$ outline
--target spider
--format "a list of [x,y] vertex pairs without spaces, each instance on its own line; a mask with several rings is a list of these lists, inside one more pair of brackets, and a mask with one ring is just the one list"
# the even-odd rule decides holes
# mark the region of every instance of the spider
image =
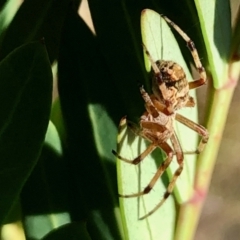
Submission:
[[[159,60],[155,62],[144,44],[143,43],[143,48],[151,64],[152,70],[152,90],[153,94],[149,95],[141,85],[140,92],[145,103],[146,110],[140,118],[140,128],[133,123],[128,121],[128,125],[135,134],[149,141],[150,143],[148,147],[138,156],[132,160],[127,159],[119,155],[116,151],[112,151],[114,155],[124,162],[136,165],[140,163],[143,159],[158,147],[162,149],[166,153],[167,157],[158,168],[155,174],[148,185],[140,192],[132,194],[126,195],[119,194],[119,196],[124,198],[137,197],[147,194],[153,189],[154,185],[171,163],[174,155],[176,155],[178,166],[160,202],[150,211],[144,216],[139,219],[143,219],[154,213],[167,199],[174,189],[175,184],[183,169],[184,163],[184,154],[173,126],[174,121],[176,120],[196,132],[201,136],[201,140],[196,150],[191,152],[185,152],[192,154],[194,153],[199,154],[204,148],[208,140],[209,136],[207,129],[176,112],[178,110],[184,107],[193,107],[195,104],[194,100],[189,94],[189,90],[205,85],[207,80],[205,70],[200,61],[197,50],[192,40],[177,25],[164,15],[161,15],[169,25],[173,27],[182,37],[185,40],[190,51],[199,74],[200,78],[191,82],[188,82],[183,68],[175,62],[171,61]],[[166,142],[170,139],[172,147]]]

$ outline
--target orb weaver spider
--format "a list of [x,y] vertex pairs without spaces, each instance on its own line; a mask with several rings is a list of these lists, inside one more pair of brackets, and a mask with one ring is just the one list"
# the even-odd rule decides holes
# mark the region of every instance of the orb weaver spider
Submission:
[[[119,155],[116,151],[112,151],[114,155],[124,162],[136,165],[140,163],[145,157],[153,152],[157,147],[162,149],[166,153],[167,157],[158,168],[155,174],[148,185],[140,192],[124,195],[119,193],[119,196],[124,198],[137,197],[147,194],[152,190],[155,184],[171,163],[174,155],[176,155],[178,166],[165,192],[161,201],[150,211],[144,216],[139,219],[143,219],[154,213],[167,199],[174,189],[175,184],[183,169],[184,163],[184,154],[173,126],[175,120],[193,130],[201,136],[201,140],[196,150],[191,152],[184,152],[188,154],[198,154],[202,152],[208,140],[209,136],[207,129],[178,113],[177,110],[186,107],[191,107],[195,106],[194,100],[189,94],[189,90],[205,85],[207,80],[205,70],[201,62],[193,41],[189,38],[187,34],[180,29],[181,28],[164,15],[161,15],[170,26],[175,29],[186,42],[191,53],[200,78],[189,83],[182,67],[177,63],[172,61],[160,60],[154,61],[146,46],[143,43],[143,48],[151,64],[152,70],[152,90],[153,94],[149,95],[141,85],[140,92],[145,103],[146,110],[140,118],[140,128],[132,122],[128,121],[128,127],[138,136],[142,137],[150,142],[149,146],[138,156],[132,160],[127,159]],[[172,147],[166,141],[170,140]]]

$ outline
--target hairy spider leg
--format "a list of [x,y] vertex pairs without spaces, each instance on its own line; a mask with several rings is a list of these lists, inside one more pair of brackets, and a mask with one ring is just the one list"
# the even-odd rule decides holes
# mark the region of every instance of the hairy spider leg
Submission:
[[190,154],[194,153],[198,154],[203,151],[204,148],[207,143],[209,138],[209,134],[207,130],[207,129],[200,125],[194,122],[180,114],[176,113],[175,119],[178,121],[191,129],[196,132],[202,137],[200,142],[196,150],[192,152],[186,152],[186,154]]
[[162,15],[161,15],[166,21],[168,23],[179,33],[186,42],[189,49],[191,53],[196,67],[198,72],[199,72],[200,78],[191,82],[189,82],[189,89],[194,89],[206,84],[207,81],[206,72],[201,62],[196,48],[194,43],[189,37],[181,28],[168,18],[166,16]]
[[[162,77],[159,69],[157,65],[152,57],[150,53],[144,44],[142,44],[145,52],[151,64],[154,74],[158,81],[158,83],[161,83],[159,87],[159,88],[161,91],[163,95],[163,98],[166,99],[167,99],[168,96],[165,93],[167,92],[167,88],[165,83],[162,81]],[[172,112],[172,109],[168,110]]]
[[[181,174],[183,169],[184,157],[181,147],[181,146],[177,137],[175,131],[174,131],[170,139],[173,146],[173,148],[177,158],[177,162],[179,166],[175,172],[160,202],[150,211],[145,215],[140,218],[140,220],[141,220],[151,215],[159,208],[160,208],[167,199],[170,196],[174,189],[176,182],[178,178]],[[158,178],[159,178],[169,165],[173,157],[173,151],[169,145],[167,150],[166,146],[162,149],[167,153],[168,157],[162,164],[148,186],[143,190],[145,191],[149,191],[145,193],[148,193],[152,189]],[[165,144],[167,144],[166,141]]]

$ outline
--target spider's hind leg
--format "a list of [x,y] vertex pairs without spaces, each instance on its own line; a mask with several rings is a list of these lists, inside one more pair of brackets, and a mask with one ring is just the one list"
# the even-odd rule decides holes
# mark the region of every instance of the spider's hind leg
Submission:
[[123,194],[119,194],[120,197],[129,198],[134,197],[138,197],[147,194],[151,191],[158,180],[169,166],[173,158],[173,151],[172,149],[167,142],[164,142],[160,144],[159,143],[158,147],[165,151],[167,155],[167,157],[158,168],[157,171],[152,178],[149,184],[140,192],[132,194],[128,194],[124,195]]
[[[175,133],[174,131],[170,139],[173,146],[174,151],[176,155],[178,164],[179,166],[175,172],[160,202],[150,211],[147,214],[140,218],[140,220],[141,220],[151,215],[159,208],[160,208],[167,199],[171,194],[172,193],[175,186],[176,182],[178,178],[181,174],[183,169],[183,162],[184,158],[180,143]],[[164,161],[162,165],[166,164],[165,165],[160,173],[159,172],[159,168],[158,171],[148,186],[150,186],[154,178],[159,178],[169,165],[172,159],[173,150],[171,148],[171,152],[168,153],[168,159]],[[171,156],[171,159],[169,159],[169,156]],[[162,167],[161,165],[160,168]]]

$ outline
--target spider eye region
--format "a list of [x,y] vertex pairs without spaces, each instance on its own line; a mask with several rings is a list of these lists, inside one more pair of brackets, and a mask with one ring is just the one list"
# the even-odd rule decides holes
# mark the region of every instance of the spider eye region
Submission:
[[167,83],[167,81],[170,82],[170,81],[173,82],[178,81],[186,77],[184,71],[180,65],[172,61],[161,61],[159,65],[160,66],[158,66],[163,78],[163,82],[165,78]]
[[160,71],[159,75],[157,76],[155,76],[155,84],[158,85],[162,84],[163,82],[165,83],[167,88],[173,87],[177,89],[178,90],[181,90],[183,84],[185,87],[187,79],[186,81],[186,76],[184,71],[182,67],[178,64],[172,61],[163,61],[159,60],[155,62]]

